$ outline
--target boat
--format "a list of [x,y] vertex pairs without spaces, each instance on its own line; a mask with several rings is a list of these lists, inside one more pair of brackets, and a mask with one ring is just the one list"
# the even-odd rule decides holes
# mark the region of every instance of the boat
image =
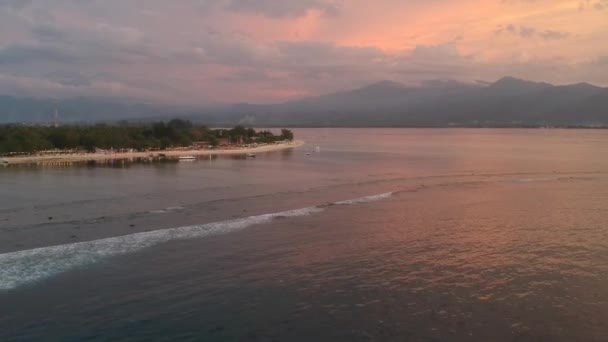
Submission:
[[197,159],[193,156],[180,156],[179,159],[181,161],[193,161]]
[[321,151],[321,150],[320,146],[316,146],[315,148],[315,152],[320,153]]
[[256,154],[254,153],[249,153],[248,152],[247,157],[251,158],[255,158],[256,156]]

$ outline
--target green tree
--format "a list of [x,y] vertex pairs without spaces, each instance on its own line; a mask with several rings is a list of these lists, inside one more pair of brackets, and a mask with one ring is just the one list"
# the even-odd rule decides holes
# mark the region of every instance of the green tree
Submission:
[[282,129],[281,132],[281,138],[284,140],[292,141],[294,139],[294,135],[292,131],[288,129]]
[[217,145],[219,138],[229,138],[234,142],[244,141],[251,142],[255,137],[258,142],[269,143],[280,140],[293,139],[293,132],[283,129],[280,136],[276,136],[270,131],[257,132],[252,128],[237,126],[230,130],[222,129],[212,130],[205,126],[193,125],[190,121],[175,119],[167,123],[161,122],[152,123],[147,125],[130,125],[126,122],[116,125],[99,124],[92,126],[70,126],[54,127],[7,125],[0,125],[0,153],[5,154],[15,152],[34,152],[49,149],[79,149],[83,148],[89,151],[93,151],[97,148],[107,149],[112,148],[118,149],[131,148],[139,150],[154,148],[166,149],[175,146],[191,146],[194,141],[208,141],[210,145]]

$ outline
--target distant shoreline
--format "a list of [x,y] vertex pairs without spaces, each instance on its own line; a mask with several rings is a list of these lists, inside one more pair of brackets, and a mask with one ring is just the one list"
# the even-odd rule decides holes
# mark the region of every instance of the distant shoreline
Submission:
[[[608,126],[538,126],[534,125],[528,126],[502,126],[498,125],[492,126],[475,126],[471,125],[467,126],[447,125],[440,125],[436,126],[430,125],[338,125],[288,125],[289,129],[304,129],[309,128],[320,129],[324,128],[335,129],[360,129],[364,128],[377,129],[393,128],[398,129],[532,129],[555,129],[574,130],[578,129],[583,130],[603,130],[608,129]],[[287,126],[273,125],[262,125],[254,128],[261,128],[274,129]],[[223,127],[229,125],[219,125],[210,127],[214,128]]]
[[0,163],[10,165],[21,164],[32,164],[48,162],[76,162],[95,161],[119,159],[126,159],[147,158],[152,155],[157,157],[161,154],[168,158],[177,158],[183,156],[200,156],[223,155],[231,155],[269,152],[301,147],[305,142],[301,140],[296,140],[292,142],[284,143],[269,144],[253,147],[210,150],[171,150],[157,151],[135,152],[97,153],[77,153],[57,155],[37,155],[9,157],[0,157]]

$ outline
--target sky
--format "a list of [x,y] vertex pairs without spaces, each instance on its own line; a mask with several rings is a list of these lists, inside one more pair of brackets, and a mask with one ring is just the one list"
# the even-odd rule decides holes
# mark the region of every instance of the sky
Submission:
[[562,84],[584,82],[608,86],[608,0],[237,0],[0,0],[0,94],[58,98],[81,96],[116,97],[148,102],[192,104],[197,105],[242,102],[260,103],[281,101],[359,87],[376,81],[389,80],[415,85],[427,80],[450,79],[466,82],[493,81],[505,76]]

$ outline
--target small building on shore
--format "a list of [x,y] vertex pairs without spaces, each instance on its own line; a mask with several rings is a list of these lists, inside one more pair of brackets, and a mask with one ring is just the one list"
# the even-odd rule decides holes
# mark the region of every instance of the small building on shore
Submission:
[[192,144],[192,148],[197,150],[208,149],[212,148],[214,146],[208,141],[197,141],[199,142],[195,142]]
[[220,146],[227,146],[231,144],[231,141],[229,137],[219,137],[221,138],[217,138],[217,144]]

